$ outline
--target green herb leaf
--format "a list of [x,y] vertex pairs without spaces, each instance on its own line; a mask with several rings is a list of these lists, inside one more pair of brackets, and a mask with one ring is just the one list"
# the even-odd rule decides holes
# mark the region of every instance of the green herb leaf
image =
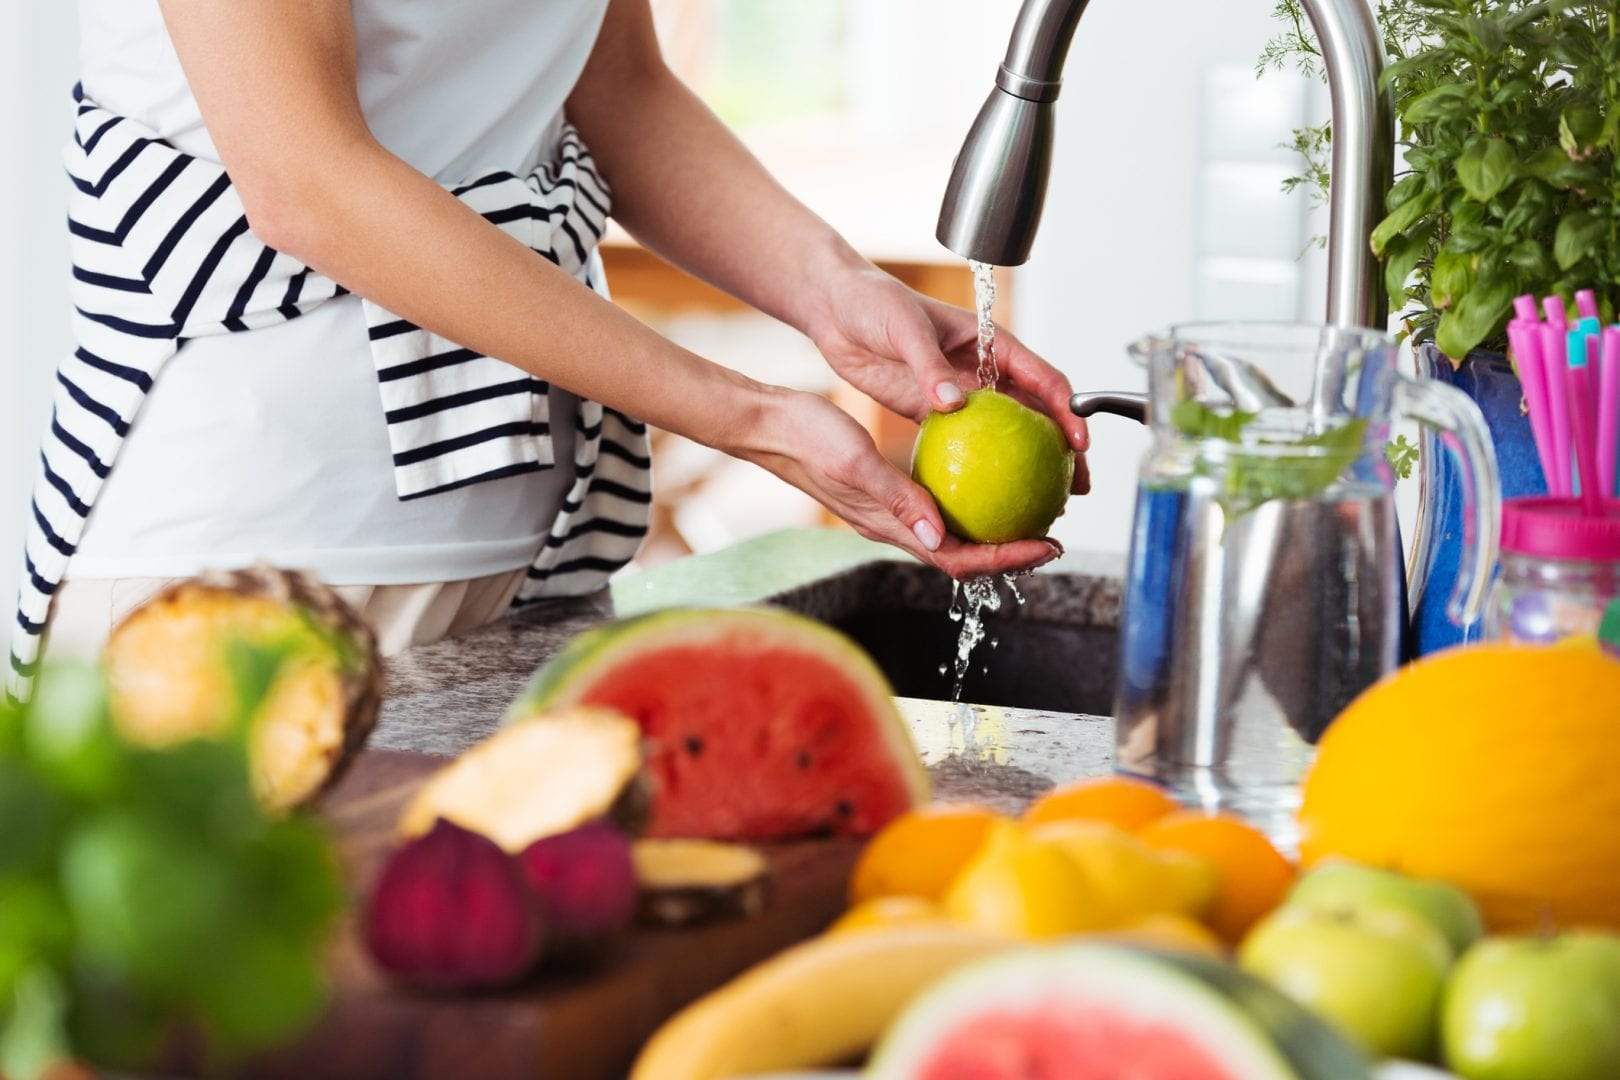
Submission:
[[1479,202],[1488,202],[1507,187],[1514,177],[1517,163],[1516,156],[1511,146],[1502,138],[1480,138],[1472,141],[1459,158],[1456,166],[1458,179],[1469,196]]
[[1183,434],[1195,439],[1212,438],[1235,442],[1239,440],[1244,429],[1256,419],[1256,414],[1234,410],[1220,411],[1197,401],[1188,399],[1178,403],[1172,410],[1172,422]]
[[1392,240],[1385,250],[1385,287],[1391,299],[1392,310],[1399,311],[1405,306],[1404,296],[1407,282],[1426,252],[1428,244],[1427,238],[1401,236]]
[[1607,229],[1607,223],[1593,211],[1576,211],[1566,215],[1559,223],[1554,239],[1554,258],[1561,269],[1568,271],[1593,252],[1602,240]]
[[1599,109],[1589,103],[1579,103],[1566,107],[1561,113],[1559,123],[1559,143],[1569,156],[1577,158],[1601,138],[1604,127],[1604,116]]
[[1383,256],[1386,247],[1394,237],[1406,232],[1438,204],[1439,198],[1437,192],[1425,191],[1408,199],[1390,213],[1374,230],[1371,237],[1371,247],[1375,255]]
[[1409,479],[1419,459],[1419,447],[1402,434],[1385,446],[1385,458],[1399,479]]
[[1461,360],[1484,340],[1500,323],[1508,312],[1517,289],[1510,279],[1478,283],[1464,295],[1453,310],[1442,316],[1436,332],[1436,344],[1452,360]]
[[1463,83],[1446,83],[1418,95],[1405,104],[1401,111],[1401,118],[1408,124],[1424,124],[1467,113],[1471,108],[1469,100],[1473,88]]
[[1434,306],[1443,311],[1451,307],[1473,287],[1475,255],[1449,250],[1442,250],[1436,256],[1431,272],[1431,293]]

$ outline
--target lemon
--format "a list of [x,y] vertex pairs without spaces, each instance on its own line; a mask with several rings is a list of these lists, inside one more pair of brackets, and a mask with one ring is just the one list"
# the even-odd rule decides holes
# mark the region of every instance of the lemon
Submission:
[[1200,915],[1211,906],[1220,883],[1213,864],[1187,853],[1157,851],[1112,824],[1088,821],[1059,821],[1039,825],[1030,832],[1033,839],[1051,844],[1076,863],[1086,877],[1096,904],[1108,912],[1109,925],[1122,925],[1144,916],[1159,914]]
[[964,405],[954,412],[931,414],[922,424],[913,452],[912,477],[933,495],[952,534],[976,543],[999,543],[1043,537],[1066,503],[1074,477],[1075,458],[1061,430],[1050,418],[993,389],[970,392]]
[[838,934],[858,932],[902,926],[947,924],[949,921],[943,911],[933,902],[917,896],[896,895],[876,897],[856,904],[831,925],[827,933]]
[[1105,928],[1112,922],[1112,911],[1098,902],[1081,867],[1054,844],[1033,838],[1016,825],[998,825],[976,857],[966,865],[946,893],[942,905],[949,916],[976,929],[1024,937],[1055,937]]

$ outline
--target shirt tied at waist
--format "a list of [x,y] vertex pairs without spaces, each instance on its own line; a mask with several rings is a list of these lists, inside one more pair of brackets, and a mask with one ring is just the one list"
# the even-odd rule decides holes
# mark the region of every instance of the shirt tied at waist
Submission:
[[[76,348],[58,367],[53,407],[34,490],[7,688],[16,697],[25,694],[35,673],[52,595],[63,580],[100,489],[112,472],[120,446],[165,365],[189,338],[250,330],[291,320],[348,290],[331,279],[256,240],[223,165],[183,153],[137,122],[96,106],[77,87],[78,117],[65,157],[70,182],[69,221]],[[362,299],[399,499],[413,499],[495,478],[554,467],[546,383],[511,365],[457,345]],[[651,466],[645,425],[597,403],[580,400],[571,486],[515,603],[593,591],[633,556],[648,526]],[[597,245],[606,228],[612,198],[578,132],[565,122],[551,157],[525,177],[498,172],[450,188],[454,196],[533,251],[606,296]]]

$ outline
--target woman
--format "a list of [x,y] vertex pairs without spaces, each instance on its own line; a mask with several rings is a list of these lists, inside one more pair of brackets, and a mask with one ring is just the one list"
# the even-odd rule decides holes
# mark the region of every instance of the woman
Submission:
[[[919,295],[878,270],[781,188],[661,61],[647,0],[350,0],[81,0],[82,85],[74,143],[68,149],[78,350],[63,364],[36,497],[13,675],[31,675],[48,616],[55,649],[93,650],[119,616],[173,577],[255,559],[308,568],[360,603],[390,651],[495,617],[513,603],[592,590],[632,556],[646,525],[645,421],[758,464],[810,494],[857,529],[960,577],[1038,565],[1056,552],[1041,541],[975,547],[949,537],[929,495],[886,462],[856,422],[822,398],[758,383],[671,344],[607,302],[595,248],[609,211],[649,249],[808,335],[839,375],[889,408],[913,418],[958,407],[974,382],[974,317]],[[1067,414],[1067,381],[1005,333],[998,347],[1007,387],[1057,417],[1077,452],[1087,447],[1085,424]]]

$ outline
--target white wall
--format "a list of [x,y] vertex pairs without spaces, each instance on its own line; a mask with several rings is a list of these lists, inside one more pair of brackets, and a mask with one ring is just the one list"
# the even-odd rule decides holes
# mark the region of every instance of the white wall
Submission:
[[[1187,3],[1174,0],[1104,0],[1087,8],[1068,60],[1058,117],[1056,157],[1044,217],[1031,260],[1016,276],[1013,327],[1023,340],[1064,369],[1078,389],[1143,389],[1146,380],[1124,355],[1125,345],[1151,329],[1217,312],[1201,311],[1195,269],[1209,215],[1235,212],[1233,205],[1201,205],[1200,193],[1210,181],[1201,164],[1226,155],[1258,156],[1228,143],[1235,138],[1218,117],[1201,123],[1209,74],[1229,65],[1249,70],[1274,27],[1266,1]],[[1127,421],[1104,416],[1093,423],[1093,495],[1073,502],[1055,533],[1071,549],[1122,551],[1127,544],[1138,461],[1147,441],[1144,433]],[[1320,318],[1319,274],[1309,263],[1301,267],[1297,309],[1280,315]],[[1275,213],[1298,227],[1301,241],[1314,229],[1300,200],[1275,194]],[[1290,76],[1267,76],[1261,97],[1243,108],[1267,108],[1266,95],[1296,96],[1298,80]],[[1277,121],[1274,143],[1286,139],[1289,123]]]
[[0,158],[0,326],[0,524],[0,647],[9,639],[28,496],[39,435],[47,419],[49,388],[58,356],[68,347],[68,269],[64,222],[66,212],[59,150],[71,127],[76,42],[75,5],[61,0],[39,3],[20,0],[0,15],[4,71],[0,78],[0,106],[11,145]]

